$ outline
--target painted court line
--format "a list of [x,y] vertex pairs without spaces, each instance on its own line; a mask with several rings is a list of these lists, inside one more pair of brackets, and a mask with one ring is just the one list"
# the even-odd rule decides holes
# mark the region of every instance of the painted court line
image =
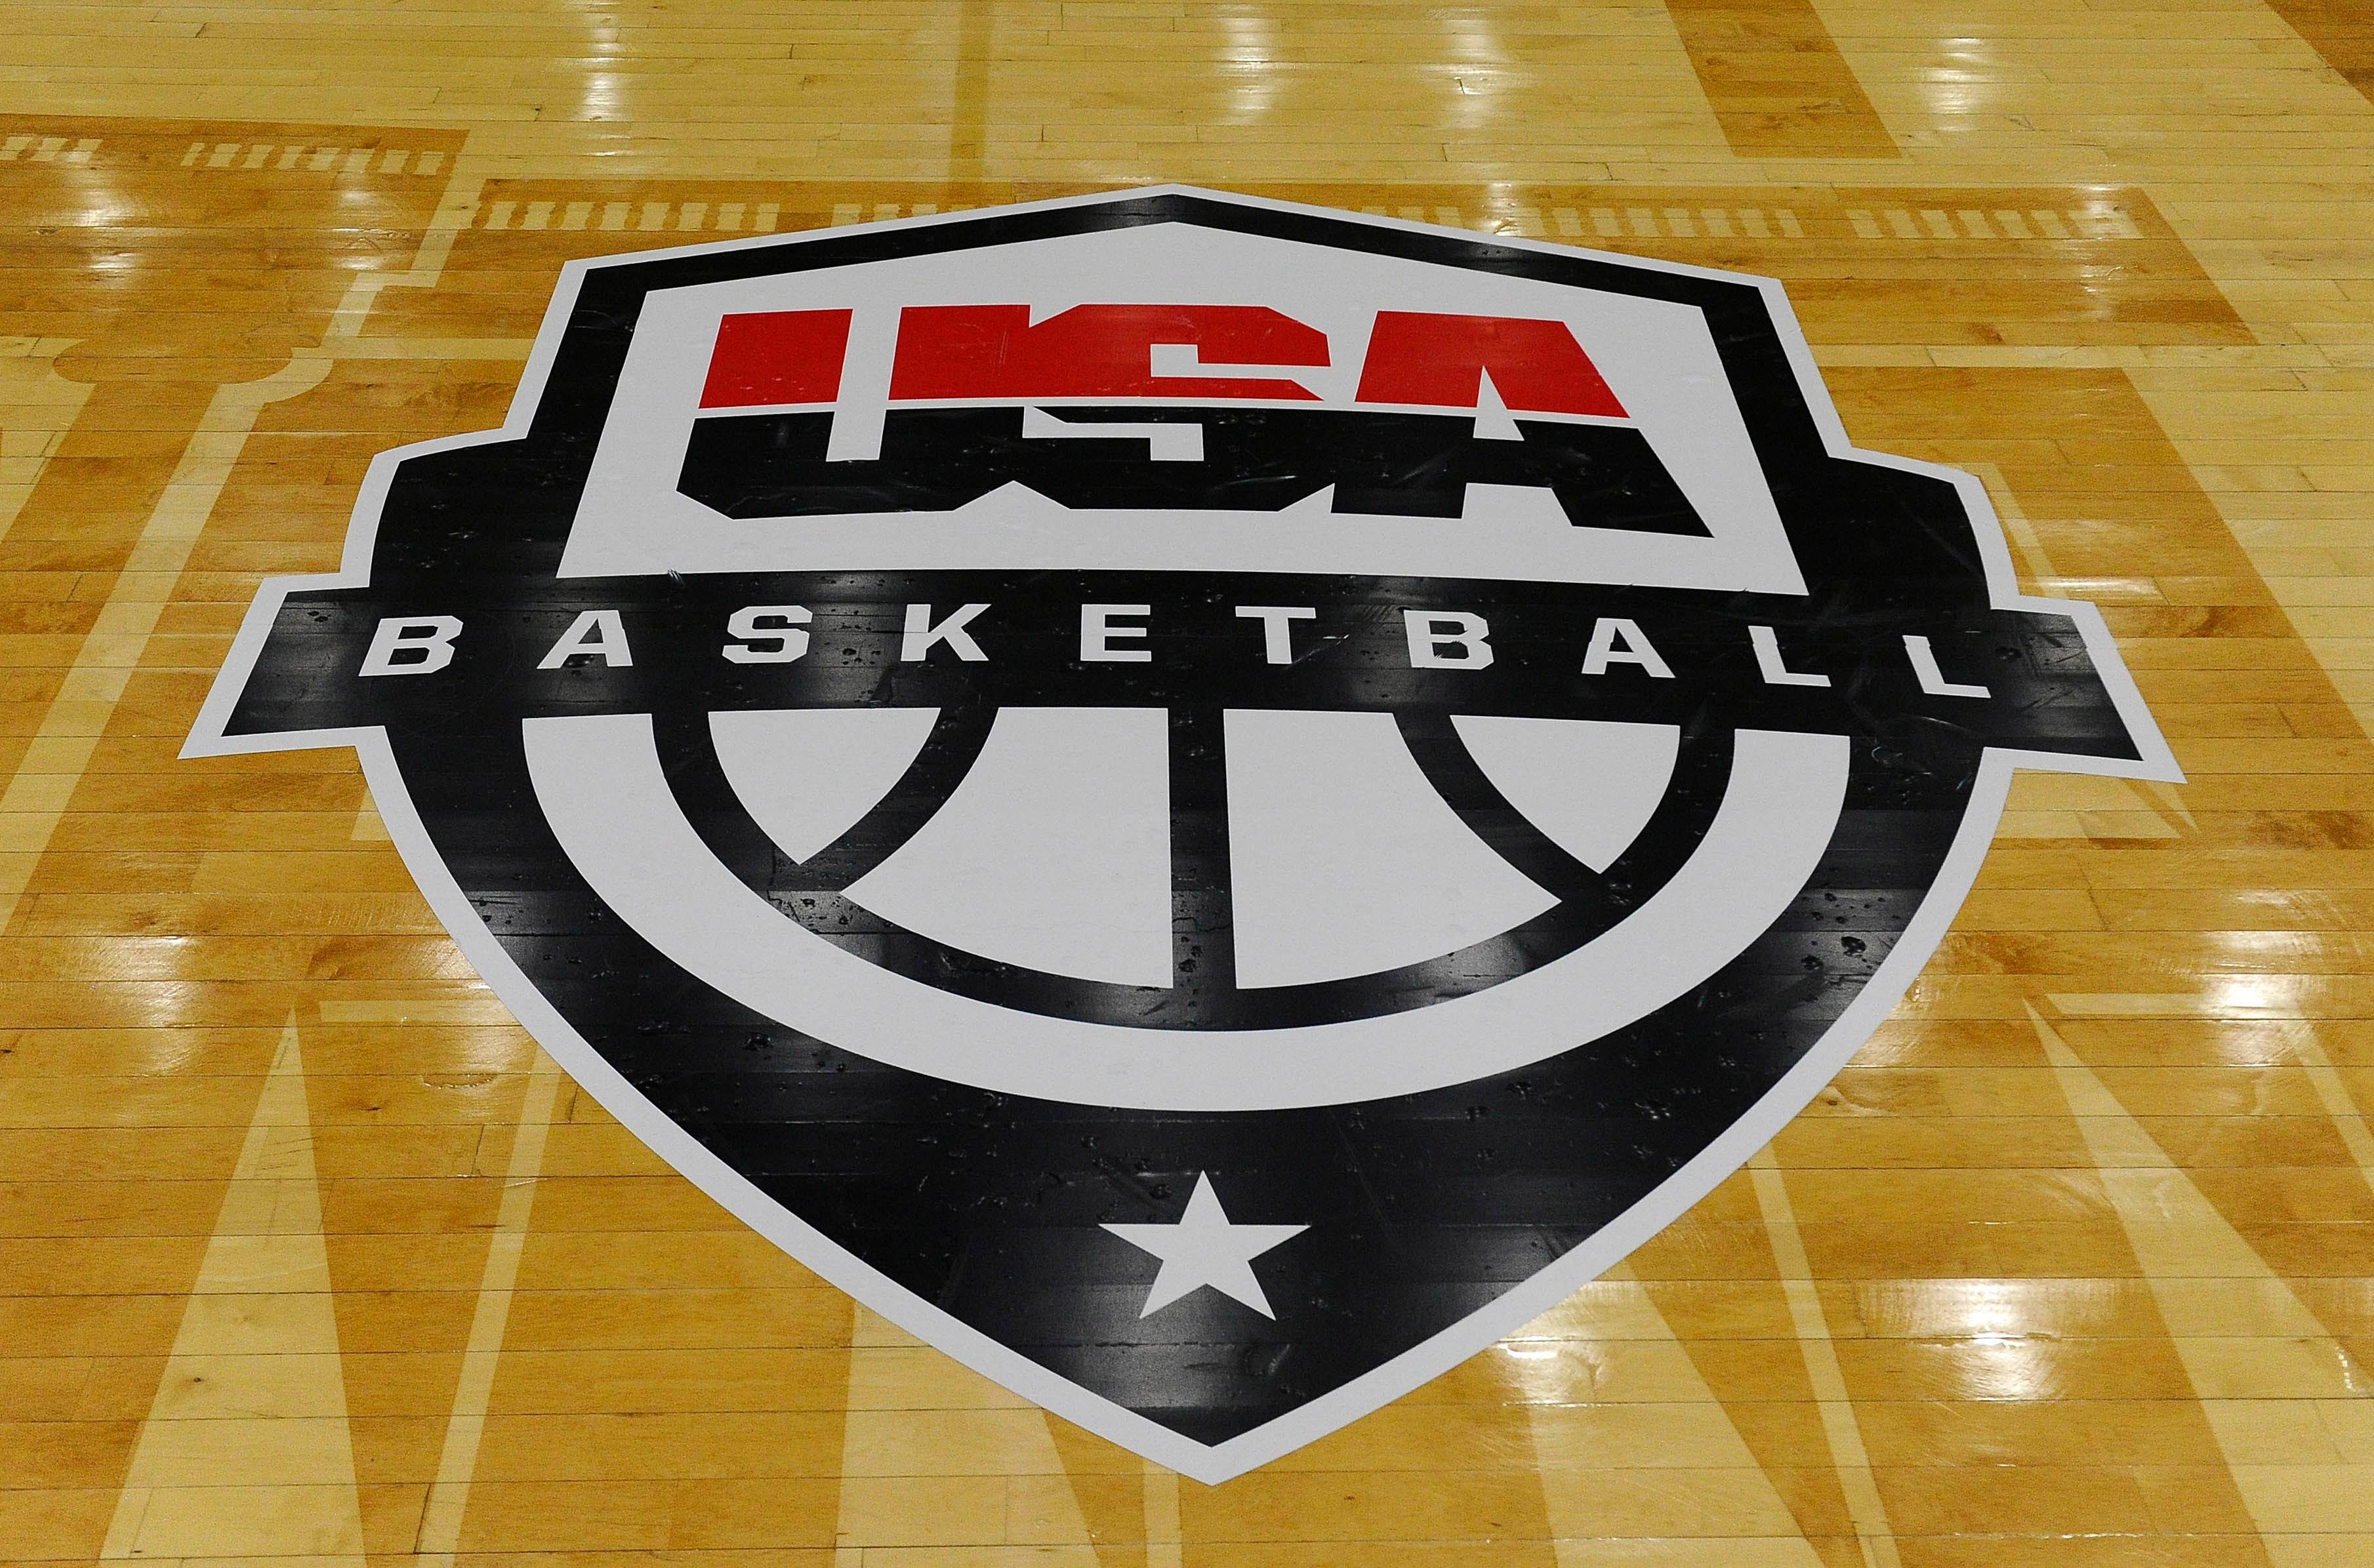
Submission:
[[299,357],[269,377],[217,389],[57,692],[0,801],[0,932],[6,930],[40,860],[191,558],[195,544],[264,407],[311,390],[325,377],[331,361],[323,357]]
[[1820,1300],[1782,1174],[1769,1145],[1749,1160],[1749,1174],[1781,1277],[1780,1281],[1824,1425],[1837,1473],[1867,1563],[1874,1568],[1898,1568],[1901,1557],[1880,1494]]
[[488,1248],[461,1372],[417,1547],[420,1568],[452,1568],[466,1508],[491,1393],[561,1077],[556,1062],[539,1048],[526,1088],[505,1178],[506,1185]]

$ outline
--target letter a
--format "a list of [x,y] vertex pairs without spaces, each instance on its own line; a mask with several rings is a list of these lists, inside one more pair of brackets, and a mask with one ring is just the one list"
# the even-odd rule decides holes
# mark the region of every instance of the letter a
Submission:
[[566,668],[573,658],[583,656],[599,658],[609,667],[629,667],[633,662],[620,613],[613,608],[582,611],[566,632],[538,663],[539,671]]
[[1596,621],[1581,671],[1585,675],[1604,674],[1612,663],[1631,663],[1642,667],[1652,678],[1673,679],[1673,673],[1635,622],[1628,618],[1604,617]]

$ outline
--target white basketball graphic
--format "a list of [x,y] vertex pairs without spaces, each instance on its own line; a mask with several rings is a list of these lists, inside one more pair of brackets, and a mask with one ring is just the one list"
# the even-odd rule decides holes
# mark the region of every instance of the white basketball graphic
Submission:
[[[1129,228],[1060,237],[980,259],[928,255],[847,275],[785,275],[672,291],[647,302],[569,538],[563,575],[933,567],[1302,570],[1789,591],[1802,584],[1701,315],[1689,308],[1378,256],[1327,255],[1325,269],[1280,265],[1275,243],[1215,229]],[[1012,485],[951,512],[724,519],[670,485],[698,421],[723,322],[764,312],[849,310],[848,355],[831,409],[836,451],[880,450],[902,313],[996,297],[1043,321],[1078,305],[1165,301],[1273,310],[1325,333],[1329,362],[1290,371],[1318,407],[1350,406],[1380,315],[1416,308],[1557,323],[1586,349],[1631,424],[1668,462],[1707,528],[1697,538],[1581,526],[1542,490],[1476,485],[1455,524],[1331,509],[1325,494],[1281,511],[1200,510],[1188,527],[1153,513],[1081,509]],[[1185,1033],[1017,1011],[867,966],[717,872],[669,799],[649,736],[625,717],[529,721],[527,743],[540,797],[567,848],[601,892],[675,961],[768,1016],[958,1081],[1025,1094],[1169,1108],[1249,1108],[1410,1092],[1528,1060],[1661,1006],[1726,962],[1792,897],[1836,825],[1847,762],[1834,737],[1743,735],[1726,802],[1668,893],[1559,961],[1456,1000],[1364,1019]],[[1163,708],[1050,704],[1000,708],[974,761],[941,797],[916,802],[925,825],[844,892],[857,907],[960,954],[1066,979],[1159,989],[1174,982],[1169,736]],[[1477,835],[1416,763],[1391,711],[1227,708],[1221,722],[1235,986],[1252,993],[1393,972],[1493,943],[1559,902]],[[1675,724],[1449,711],[1442,715],[1486,778],[1539,835],[1594,872],[1614,866],[1663,800],[1681,743]],[[717,755],[739,804],[792,862],[825,848],[898,789],[932,731],[932,714],[904,708],[723,712],[711,717]],[[1334,630],[1254,604],[1241,619],[1247,655],[1261,638],[1321,638]],[[1201,383],[1233,371],[1158,345],[1154,364]],[[1105,620],[1109,638],[1154,658],[1144,615]],[[1478,432],[1519,436],[1505,408],[1477,407]],[[1031,407],[1056,435],[1066,398]],[[1456,656],[1461,622],[1443,620],[1441,652]],[[1153,439],[1153,424],[1096,428]]]
[[[408,448],[376,463],[338,576],[266,585],[190,741],[194,754],[353,744],[405,860],[472,962],[585,1088],[703,1190],[878,1312],[1030,1398],[1166,1465],[1216,1483],[1357,1419],[1553,1305],[1708,1193],[1810,1100],[1905,992],[1975,876],[2015,766],[2168,778],[2175,766],[2091,605],[2024,597],[1974,479],[1852,448],[1769,281],[1169,188],[570,264],[503,429]],[[1180,1260],[1227,1238],[1228,1268]]]

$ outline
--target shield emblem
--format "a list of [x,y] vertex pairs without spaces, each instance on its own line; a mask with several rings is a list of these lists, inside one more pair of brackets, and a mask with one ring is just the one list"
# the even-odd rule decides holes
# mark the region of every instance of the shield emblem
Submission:
[[259,594],[184,755],[352,744],[411,872],[481,974],[582,1085],[712,1198],[879,1313],[1049,1410],[1194,1478],[1222,1481],[1354,1420],[1507,1334],[1607,1268],[1744,1163],[1841,1067],[1916,977],[1974,879],[2016,766],[2177,779],[2176,766],[2090,604],[2022,597],[1982,488],[1968,475],[1851,448],[1776,282],[1212,193],[1167,188],[570,264],[502,429],[400,449],[372,465],[338,575],[273,580]]

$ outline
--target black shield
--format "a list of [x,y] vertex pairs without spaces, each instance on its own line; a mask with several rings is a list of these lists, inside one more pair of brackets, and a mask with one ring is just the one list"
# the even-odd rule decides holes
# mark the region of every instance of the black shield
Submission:
[[[2021,598],[1981,489],[1965,475],[1850,449],[1774,283],[1238,197],[1167,189],[572,264],[504,429],[386,453],[360,497],[344,573],[266,584],[200,720],[189,755],[353,743],[413,874],[496,991],[585,1087],[704,1190],[883,1315],[1050,1409],[1187,1474],[1217,1481],[1310,1441],[1447,1369],[1597,1275],[1744,1163],[1841,1067],[1916,976],[1976,874],[2015,765],[2169,779],[2175,767],[2090,605]],[[1115,299],[1145,340],[1172,345],[1147,301],[1364,322],[1258,369],[1213,358],[1141,384],[1055,368],[1046,395],[864,380],[865,323],[923,309],[1016,311],[1028,288],[1056,304]],[[1514,376],[1351,380],[1372,319],[1436,310],[1438,322],[1558,320],[1609,372],[1604,403],[1560,406]],[[845,353],[840,381],[717,392],[716,345],[733,311],[827,317]]]

